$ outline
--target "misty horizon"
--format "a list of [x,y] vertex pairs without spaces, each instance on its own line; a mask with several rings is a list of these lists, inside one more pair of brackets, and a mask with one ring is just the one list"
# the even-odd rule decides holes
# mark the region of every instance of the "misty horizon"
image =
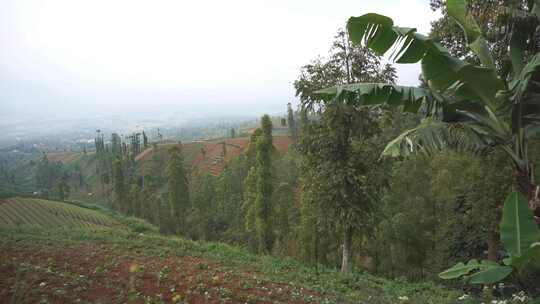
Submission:
[[[205,1],[194,3],[181,3],[173,1],[159,1],[150,3],[133,1],[58,1],[52,2],[7,0],[0,12],[0,44],[0,118],[5,122],[0,126],[5,129],[14,124],[123,115],[144,116],[162,120],[172,116],[187,120],[208,117],[255,117],[264,113],[275,114],[284,112],[287,102],[298,103],[292,86],[302,66],[319,56],[325,56],[338,29],[343,27],[348,17],[374,11],[389,14],[398,22],[407,18],[407,12],[415,12],[416,23],[420,32],[427,33],[436,13],[429,11],[428,0],[404,1],[392,0],[393,5],[384,5],[377,1],[342,1],[339,6],[331,6],[325,1],[237,1],[227,4],[217,1]],[[419,65],[396,66],[400,83],[410,85],[418,84]]]

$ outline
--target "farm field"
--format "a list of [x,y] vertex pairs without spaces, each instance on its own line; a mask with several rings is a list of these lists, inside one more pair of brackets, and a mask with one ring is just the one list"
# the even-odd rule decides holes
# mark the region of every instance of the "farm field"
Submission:
[[0,199],[0,227],[32,226],[46,228],[56,227],[69,228],[109,228],[116,227],[120,225],[116,220],[95,210],[88,209],[65,203],[40,199],[30,198],[8,198],[4,199]]
[[[316,270],[293,259],[254,255],[240,248],[219,243],[197,242],[175,237],[160,236],[151,230],[135,230],[113,225],[111,229],[89,229],[84,225],[73,225],[71,230],[41,224],[38,217],[28,217],[25,225],[13,226],[0,226],[0,303],[247,303],[398,303],[401,296],[416,299],[413,303],[454,303],[458,294],[432,284],[409,284],[387,280],[364,274],[345,275],[323,267]],[[82,208],[63,203],[30,199],[3,200],[0,209],[6,205],[41,204],[78,212],[83,216]],[[105,221],[109,216],[97,210],[88,210],[97,218]],[[33,212],[19,207],[19,215],[25,216]]]

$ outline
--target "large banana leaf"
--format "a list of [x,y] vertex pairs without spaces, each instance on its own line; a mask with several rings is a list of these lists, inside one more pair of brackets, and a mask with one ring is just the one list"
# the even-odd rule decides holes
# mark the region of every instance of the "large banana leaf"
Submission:
[[484,263],[480,262],[475,259],[471,259],[466,265],[462,262],[458,263],[452,267],[439,274],[440,279],[453,279],[461,277],[470,273],[475,270],[481,269],[485,269],[489,267],[497,266],[499,265],[490,261],[484,261]]
[[[540,21],[540,0],[539,0],[528,1],[533,3],[531,11],[535,14],[536,14],[538,20]],[[531,6],[530,4],[529,6]]]
[[432,118],[426,118],[415,128],[405,131],[393,140],[389,142],[382,153],[382,156],[389,156],[393,157],[402,156],[407,156],[414,153],[421,153],[432,154],[439,151],[449,150],[466,151],[476,153],[480,153],[490,146],[489,138],[478,134],[474,129],[465,124],[451,124]]
[[460,102],[447,103],[449,102],[443,104],[444,114],[442,118],[445,122],[454,123],[466,123],[480,135],[491,137],[493,143],[505,143],[511,135],[511,129],[507,122],[501,119],[488,107],[480,103],[476,103],[467,101],[458,101]]
[[[509,53],[513,71],[512,75],[514,79],[518,78],[524,67],[524,61],[527,57],[527,49],[529,48],[531,31],[535,31],[534,30],[540,22],[540,0],[528,0],[528,10],[521,9],[517,3],[509,3],[509,7],[503,7],[503,13],[502,17],[513,20],[510,44],[509,45]],[[536,24],[530,22],[536,19]]]
[[[388,104],[394,106],[403,106],[405,111],[414,112],[423,112],[427,118],[417,127],[405,132],[389,143],[382,154],[388,156],[406,156],[412,153],[420,152],[431,153],[438,151],[450,149],[474,152],[482,152],[487,146],[499,144],[506,144],[510,136],[510,130],[506,122],[499,119],[489,107],[480,103],[462,102],[449,103],[440,96],[436,96],[429,90],[416,87],[407,87],[388,84],[372,83],[359,83],[322,89],[316,92],[324,101],[342,102],[354,105]],[[440,119],[434,119],[433,115]]]
[[502,280],[508,276],[513,270],[513,268],[508,266],[503,266],[497,265],[477,272],[467,277],[468,282],[472,284],[493,284]]
[[434,98],[429,91],[421,88],[378,83],[359,83],[333,87],[315,91],[324,101],[342,101],[349,104],[360,105],[387,104],[395,106],[403,106],[405,111],[416,113],[423,104],[434,105]]
[[512,108],[512,117],[514,126],[521,126],[525,128],[527,133],[526,136],[534,135],[535,131],[534,131],[540,123],[540,54],[536,54],[523,68],[519,75],[515,76],[510,84],[510,92],[512,100],[516,101]]
[[472,15],[467,10],[465,0],[447,0],[447,5],[446,5],[448,13],[460,26],[465,34],[469,48],[478,56],[483,65],[494,69],[495,67],[493,59],[489,51],[486,40],[483,36],[480,28]]
[[[533,56],[523,68],[519,75],[514,76],[512,80],[509,85],[509,89],[513,100],[520,100],[526,97],[526,95],[530,93],[529,89],[532,85],[534,89],[538,89],[538,84],[540,73],[540,53]],[[540,90],[535,90],[532,93],[540,94]],[[535,94],[535,99],[539,97]]]
[[517,192],[513,192],[506,198],[503,209],[503,215],[500,227],[500,232],[501,240],[506,250],[514,257],[519,257],[535,243],[539,241],[540,237],[540,232],[536,223],[533,217],[532,211],[529,208],[527,199]]
[[[480,262],[474,259],[465,264],[461,262],[439,274],[440,279],[453,279],[461,277],[466,277],[470,283],[477,284],[490,284],[502,280],[512,272],[512,267],[506,266],[501,266],[495,262],[486,260]],[[468,275],[473,272],[474,274]]]
[[529,248],[524,251],[521,256],[512,256],[504,260],[505,264],[513,267],[520,271],[525,267],[533,265],[540,265],[540,242],[532,244]]
[[391,52],[390,57],[398,63],[415,63],[421,61],[423,77],[434,90],[444,91],[451,87],[460,89],[460,96],[464,99],[476,100],[490,106],[495,107],[496,96],[499,91],[504,89],[504,84],[499,78],[492,67],[482,67],[473,65],[451,56],[447,50],[427,37],[417,33],[415,28],[403,28],[394,26],[391,18],[381,15],[371,13],[357,17],[351,17],[347,23],[347,27],[351,41],[355,44],[362,43],[380,55]]

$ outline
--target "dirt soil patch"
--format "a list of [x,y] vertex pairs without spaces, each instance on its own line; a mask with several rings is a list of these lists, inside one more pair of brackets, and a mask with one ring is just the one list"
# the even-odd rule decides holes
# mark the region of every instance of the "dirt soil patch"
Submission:
[[319,296],[317,293],[292,285],[270,282],[259,279],[254,272],[233,270],[211,261],[193,257],[163,256],[146,256],[137,252],[126,253],[115,249],[114,245],[102,245],[96,244],[59,246],[52,243],[42,244],[20,241],[5,241],[0,244],[0,303],[8,303],[16,299],[18,303],[309,303],[314,303]]

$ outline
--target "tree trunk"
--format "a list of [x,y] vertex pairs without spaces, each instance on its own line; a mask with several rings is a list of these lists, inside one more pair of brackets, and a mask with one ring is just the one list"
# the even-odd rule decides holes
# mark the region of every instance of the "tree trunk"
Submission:
[[349,227],[345,228],[344,231],[343,249],[342,256],[341,272],[345,273],[349,273],[351,270],[351,263],[352,249],[351,251],[352,244],[353,228],[349,226]]
[[533,194],[534,185],[531,176],[532,176],[528,169],[524,168],[518,168],[515,173],[515,181],[517,190],[530,200],[532,198]]
[[487,241],[488,249],[487,256],[488,260],[496,262],[498,258],[499,239],[499,235],[495,228],[491,228],[493,229],[489,232],[488,240]]

